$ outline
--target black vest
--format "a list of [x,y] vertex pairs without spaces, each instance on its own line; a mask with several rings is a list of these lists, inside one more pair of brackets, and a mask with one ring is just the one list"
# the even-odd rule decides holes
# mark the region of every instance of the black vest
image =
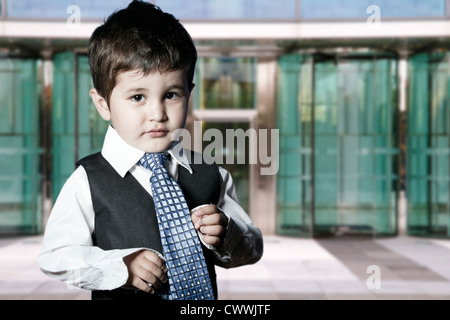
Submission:
[[[95,227],[92,236],[94,245],[104,250],[135,248],[141,247],[150,248],[162,253],[162,247],[153,199],[148,193],[128,171],[123,179],[104,158],[100,152],[86,157],[77,162],[77,166],[82,165],[87,173],[95,215]],[[217,165],[197,164],[191,161],[192,174],[183,167],[179,166],[178,182],[184,193],[188,207],[192,209],[203,204],[217,204],[220,193],[220,177]],[[92,299],[155,299],[156,295],[152,295],[139,291],[118,288],[114,290],[92,291]],[[215,295],[217,299],[217,286],[213,253],[202,245]]]

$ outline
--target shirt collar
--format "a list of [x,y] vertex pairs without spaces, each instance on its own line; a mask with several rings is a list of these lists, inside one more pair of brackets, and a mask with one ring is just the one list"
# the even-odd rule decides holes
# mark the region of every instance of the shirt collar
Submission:
[[[111,126],[109,126],[105,136],[104,144],[101,152],[103,156],[118,173],[123,178],[129,170],[141,159],[145,152],[130,145],[123,140],[115,129]],[[181,145],[181,142],[174,142],[168,151],[171,156],[172,162],[174,159],[177,163],[185,168],[192,174],[193,172],[188,160],[186,153]]]
[[171,147],[168,151],[168,152],[171,156],[172,159],[176,161],[176,163],[177,163],[186,169],[191,173],[189,174],[193,174],[193,171],[190,165],[188,158],[184,149],[182,146],[182,143],[180,141],[172,143]]

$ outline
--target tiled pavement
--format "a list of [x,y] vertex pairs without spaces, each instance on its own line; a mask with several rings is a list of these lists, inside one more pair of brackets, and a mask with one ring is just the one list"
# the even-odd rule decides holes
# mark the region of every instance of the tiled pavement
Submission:
[[[259,262],[253,265],[230,269],[217,268],[220,300],[355,300],[371,300],[375,299],[390,300],[435,300],[450,299],[450,240],[429,239],[401,236],[392,238],[370,239],[355,236],[318,239],[305,239],[274,236],[265,236],[265,254]],[[0,238],[0,299],[21,300],[25,299],[42,300],[90,299],[90,293],[84,290],[68,288],[65,284],[45,276],[39,269],[36,263],[36,256],[41,248],[42,236]]]

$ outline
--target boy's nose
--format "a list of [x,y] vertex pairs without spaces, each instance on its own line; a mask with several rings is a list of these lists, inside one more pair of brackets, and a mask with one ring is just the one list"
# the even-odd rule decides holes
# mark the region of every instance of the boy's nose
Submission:
[[157,102],[156,102],[152,104],[149,111],[149,120],[151,121],[155,121],[159,122],[164,121],[167,119],[165,111],[165,107],[163,103]]

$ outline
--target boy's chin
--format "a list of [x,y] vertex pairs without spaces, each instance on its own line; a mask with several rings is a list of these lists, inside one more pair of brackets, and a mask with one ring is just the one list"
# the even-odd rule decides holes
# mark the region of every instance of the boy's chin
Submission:
[[170,150],[171,142],[167,143],[158,143],[150,145],[145,147],[144,150],[147,153],[159,153],[166,152],[169,148]]

